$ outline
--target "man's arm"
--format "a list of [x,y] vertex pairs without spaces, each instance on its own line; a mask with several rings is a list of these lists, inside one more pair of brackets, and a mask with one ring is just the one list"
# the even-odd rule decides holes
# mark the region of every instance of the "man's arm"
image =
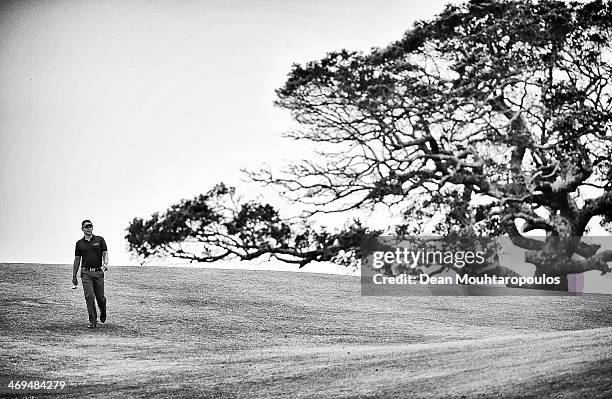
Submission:
[[77,277],[77,273],[80,266],[81,260],[81,256],[75,256],[73,266],[73,275],[72,282],[74,286],[78,285]]
[[106,272],[107,269],[108,271],[108,266],[109,260],[108,251],[103,251],[102,254],[102,265]]
[[102,262],[102,265],[105,271],[108,270],[108,261],[109,263],[108,250],[107,245],[103,237],[100,237],[101,239]]

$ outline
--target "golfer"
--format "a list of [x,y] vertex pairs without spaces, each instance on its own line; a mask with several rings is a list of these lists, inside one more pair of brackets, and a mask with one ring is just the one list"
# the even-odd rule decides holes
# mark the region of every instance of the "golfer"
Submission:
[[107,317],[106,306],[106,299],[104,295],[104,271],[108,271],[108,255],[106,242],[103,237],[93,235],[93,223],[89,220],[83,220],[81,229],[85,236],[76,242],[72,282],[75,287],[78,283],[77,278],[77,271],[81,266],[81,279],[82,283],[89,316],[89,323],[88,328],[96,328],[97,324],[97,314],[95,301],[97,302],[100,312],[100,319],[101,323],[105,322]]

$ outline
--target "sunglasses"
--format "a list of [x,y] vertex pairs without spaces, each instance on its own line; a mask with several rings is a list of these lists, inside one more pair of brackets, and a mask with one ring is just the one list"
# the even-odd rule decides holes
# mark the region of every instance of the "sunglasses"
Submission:
[[93,225],[92,224],[88,224],[84,226],[82,227],[84,228],[93,228]]

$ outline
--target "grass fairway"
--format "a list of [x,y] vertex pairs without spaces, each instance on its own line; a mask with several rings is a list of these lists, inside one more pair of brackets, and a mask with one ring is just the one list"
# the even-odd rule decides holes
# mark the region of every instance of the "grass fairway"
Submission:
[[67,380],[67,387],[60,391],[0,391],[1,396],[123,397],[390,397],[612,397],[612,296],[558,297],[360,297],[359,278],[301,273],[153,267],[116,267],[106,273],[106,291],[109,313],[107,323],[94,330],[86,330],[87,314],[80,281],[77,292],[70,290],[71,266],[16,264],[0,264],[0,372],[4,387],[9,380]]

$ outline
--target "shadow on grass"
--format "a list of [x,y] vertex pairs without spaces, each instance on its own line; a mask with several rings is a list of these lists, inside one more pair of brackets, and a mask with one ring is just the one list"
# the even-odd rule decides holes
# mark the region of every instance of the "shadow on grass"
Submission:
[[[51,334],[55,337],[71,337],[76,338],[83,335],[100,333],[109,334],[119,337],[134,337],[142,335],[137,326],[132,326],[115,322],[97,323],[97,327],[93,329],[88,328],[89,323],[86,321],[79,321],[72,320],[65,322],[40,322],[32,328],[28,328],[28,334],[34,335],[38,332],[43,335]],[[12,332],[17,332],[14,328]]]

